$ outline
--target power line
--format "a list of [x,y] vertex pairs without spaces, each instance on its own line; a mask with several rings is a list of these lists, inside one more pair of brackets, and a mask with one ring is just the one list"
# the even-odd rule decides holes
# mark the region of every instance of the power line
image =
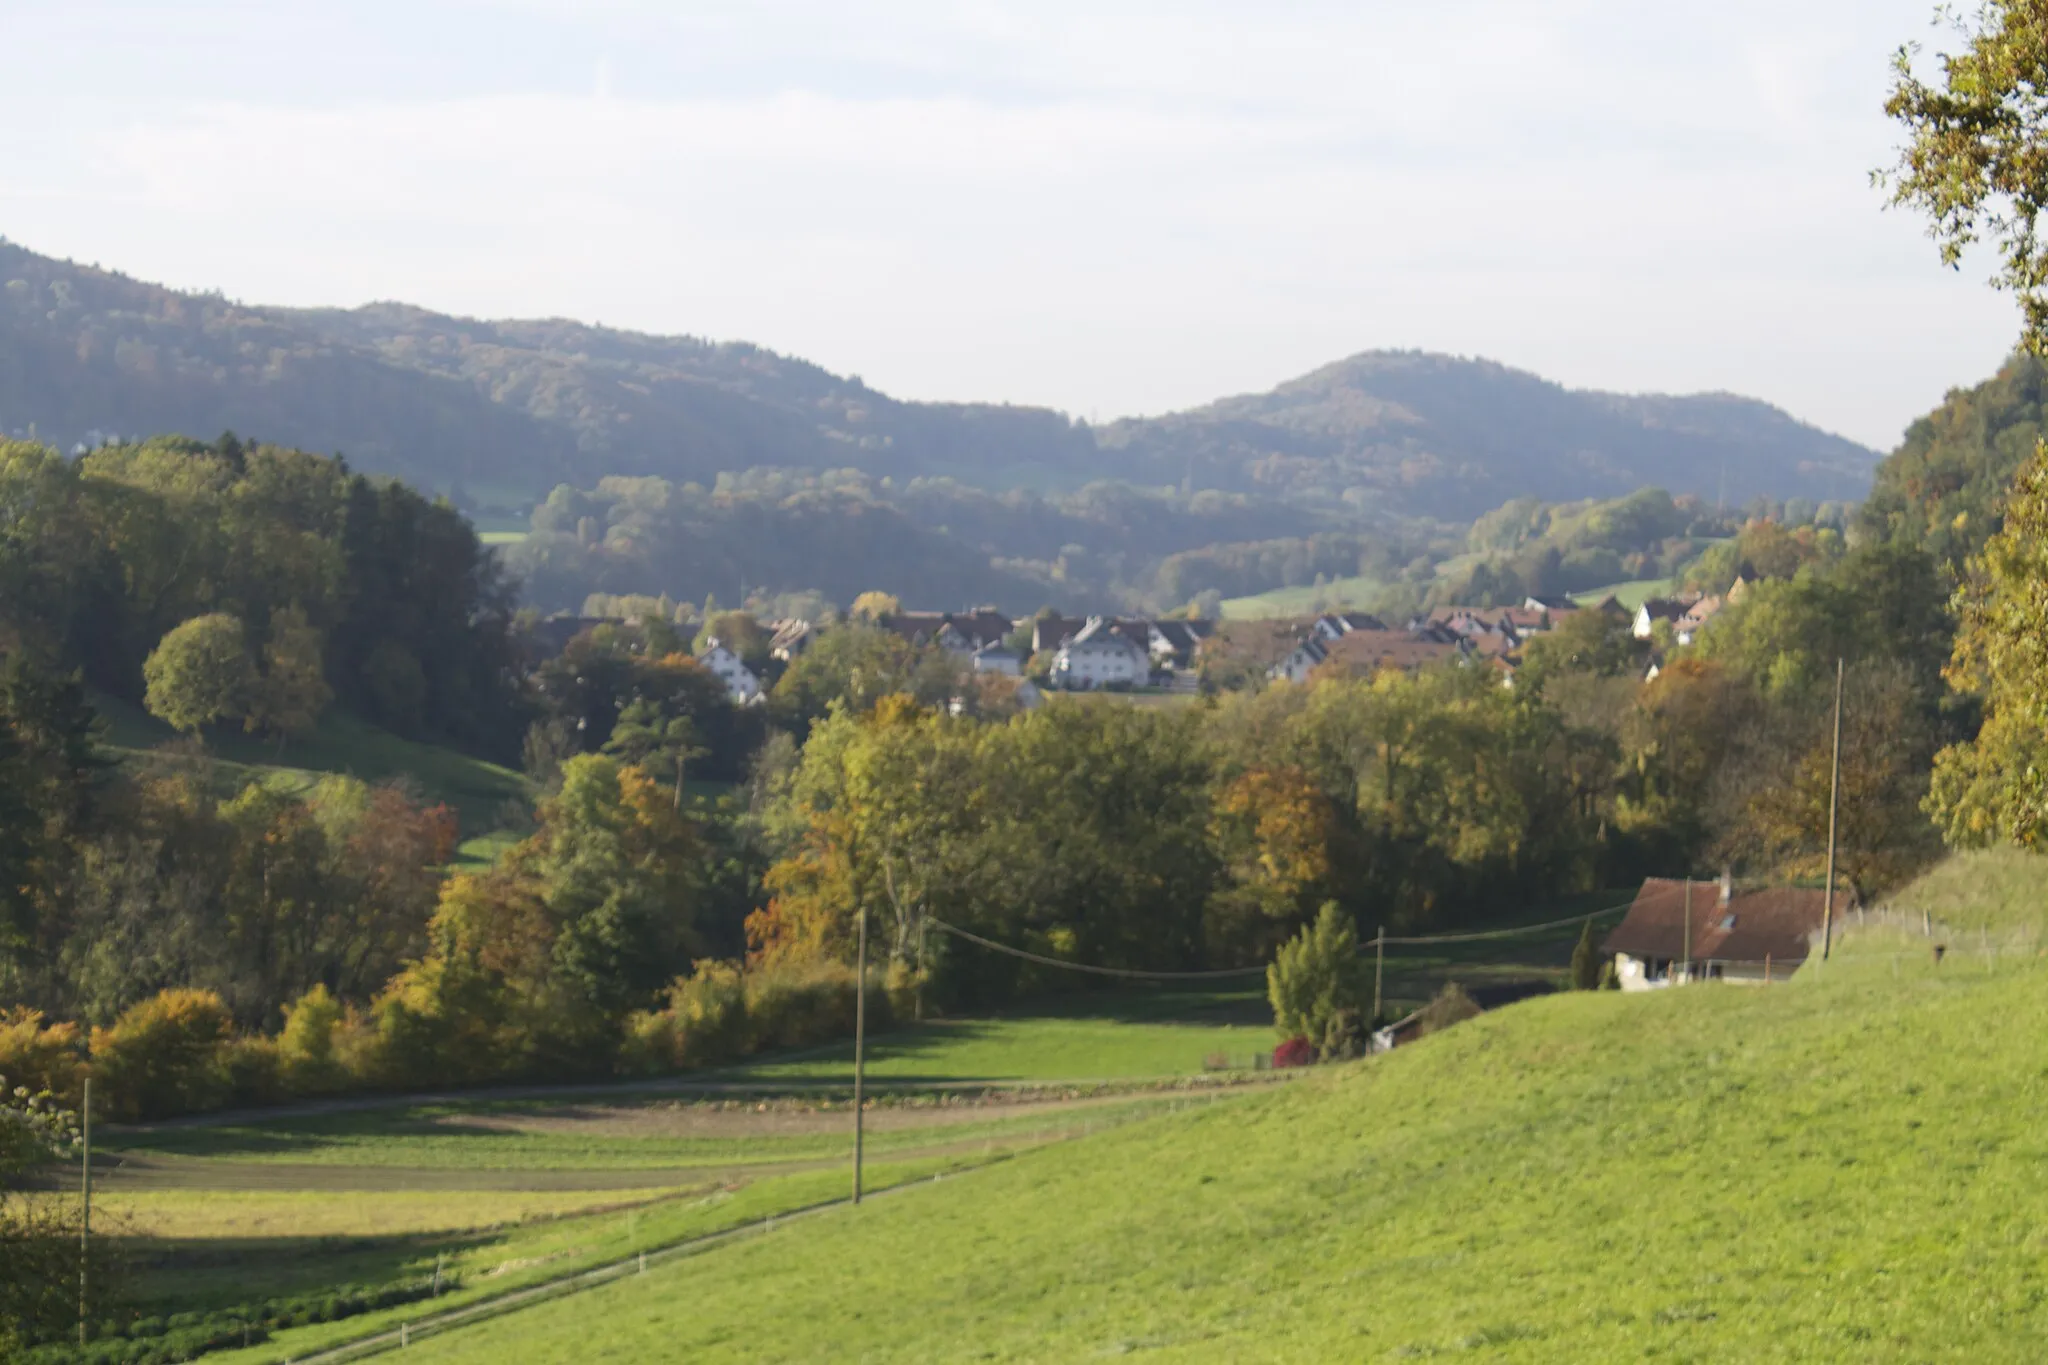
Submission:
[[1458,934],[1403,937],[1388,937],[1383,941],[1390,945],[1431,945],[1503,939],[1562,927],[1626,910],[1633,902],[1633,897],[1630,901],[1542,923],[1505,929]]
[[[1035,963],[1090,974],[1128,979],[1169,980],[1214,980],[1265,974],[1267,966],[1199,971],[1154,971],[1099,966],[1046,956],[1000,943],[930,917],[926,924],[987,949]],[[1379,944],[1417,946],[1498,940],[1547,931],[1626,910],[1634,900],[1538,924],[1460,934],[1378,938],[1373,941],[1376,948]]]
[[1201,971],[1162,972],[1099,966],[1060,959],[1029,952],[996,942],[935,919],[929,919],[931,926],[987,949],[1036,963],[1092,974],[1131,979],[1177,980],[1216,979],[1264,974],[1267,969],[1264,965],[1242,968]]

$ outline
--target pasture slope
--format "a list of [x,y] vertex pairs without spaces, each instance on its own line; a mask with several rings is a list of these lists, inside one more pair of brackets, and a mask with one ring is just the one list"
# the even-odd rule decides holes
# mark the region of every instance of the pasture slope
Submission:
[[2041,1266],[2048,1247],[2047,969],[2037,908],[1981,916],[1938,965],[1918,931],[1850,928],[1835,960],[1779,988],[1704,987],[1645,996],[1585,992],[1531,1000],[1393,1053],[1024,1154],[974,1177],[815,1219],[634,1279],[412,1346],[415,1361],[1073,1361],[1128,1354],[1161,1361],[1388,1360],[1440,1355],[1487,1361],[1752,1360],[2038,1360],[2048,1321]]

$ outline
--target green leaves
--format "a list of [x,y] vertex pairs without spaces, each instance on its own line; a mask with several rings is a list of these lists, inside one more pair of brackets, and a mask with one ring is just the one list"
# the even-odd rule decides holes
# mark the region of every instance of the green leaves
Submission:
[[2008,499],[2005,524],[1970,565],[1970,578],[1957,597],[1961,623],[1947,676],[1957,689],[1982,695],[1986,711],[1985,725],[1973,740],[1951,746],[1938,755],[1928,805],[1953,845],[1974,846],[2006,841],[2037,849],[2048,839],[2048,446],[2043,446],[2018,476]]
[[166,635],[144,664],[145,703],[150,712],[176,729],[191,734],[216,721],[238,719],[247,713],[257,675],[247,649],[241,621],[226,612],[213,612],[184,622]]

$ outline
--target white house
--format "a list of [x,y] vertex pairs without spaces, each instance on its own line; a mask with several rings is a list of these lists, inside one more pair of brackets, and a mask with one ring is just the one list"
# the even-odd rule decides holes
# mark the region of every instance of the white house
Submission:
[[974,672],[991,672],[1011,676],[1020,676],[1022,671],[1022,660],[1017,653],[1000,642],[985,645],[973,651],[971,659]]
[[753,704],[761,700],[763,696],[759,680],[741,659],[715,637],[707,639],[705,651],[697,658],[700,664],[720,679],[734,704],[743,706]]
[[1061,644],[1055,656],[1051,672],[1051,681],[1055,686],[1068,690],[1089,690],[1112,685],[1143,685],[1150,677],[1149,653],[1101,617],[1091,617],[1083,628]]
[[1684,617],[1697,598],[1670,599],[1664,598],[1649,598],[1638,608],[1631,627],[1633,636],[1639,639],[1648,639],[1653,635],[1655,626],[1659,621],[1669,621],[1675,626]]
[[1302,641],[1286,656],[1268,670],[1268,677],[1276,681],[1303,682],[1328,656],[1325,638],[1319,634],[1314,634]]
[[1356,631],[1384,631],[1386,627],[1384,623],[1370,614],[1359,612],[1324,613],[1316,619],[1313,626],[1314,634],[1325,642],[1333,641]]

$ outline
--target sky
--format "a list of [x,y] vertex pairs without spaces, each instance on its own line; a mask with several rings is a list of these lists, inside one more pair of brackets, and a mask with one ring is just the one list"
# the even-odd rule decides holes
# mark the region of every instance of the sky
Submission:
[[562,316],[641,330],[750,341],[851,374],[897,397],[1042,403],[1097,420],[1167,411],[1269,386],[1363,349],[1417,348],[1497,359],[1573,386],[1628,391],[1746,393],[1880,449],[1953,387],[1986,378],[2017,337],[2016,312],[1975,263],[1945,271],[1920,225],[1869,183],[1898,142],[1881,109],[1892,52],[1909,39],[1940,45],[1929,0],[1261,0],[900,0],[422,0],[336,4],[0,0],[0,235],[31,249],[256,303],[347,306],[391,298],[468,316]]

